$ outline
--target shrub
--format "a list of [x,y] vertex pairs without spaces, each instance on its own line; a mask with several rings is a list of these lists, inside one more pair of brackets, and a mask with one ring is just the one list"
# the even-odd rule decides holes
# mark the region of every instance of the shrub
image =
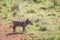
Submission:
[[42,40],[40,39],[42,38],[38,37],[33,40]]
[[46,40],[55,40],[55,38],[54,37],[50,37]]
[[60,40],[60,35],[57,35],[55,39],[56,40]]
[[6,6],[6,3],[5,3],[3,4],[2,5],[2,6]]
[[7,19],[7,14],[3,15],[2,14],[2,19]]
[[40,27],[40,29],[38,30],[42,31],[46,31],[47,29],[47,27]]
[[58,30],[60,30],[60,26],[59,25]]
[[35,3],[45,2],[47,0],[34,0]]
[[39,27],[39,24],[36,24],[36,27]]
[[27,13],[35,13],[35,11],[33,10],[29,10],[31,11],[27,11]]

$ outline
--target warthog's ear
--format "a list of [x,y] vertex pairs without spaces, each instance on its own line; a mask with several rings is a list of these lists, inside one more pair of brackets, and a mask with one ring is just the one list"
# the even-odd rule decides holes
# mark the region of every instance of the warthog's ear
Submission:
[[28,20],[30,19],[25,19]]
[[32,20],[28,18],[25,20],[30,20],[30,21]]

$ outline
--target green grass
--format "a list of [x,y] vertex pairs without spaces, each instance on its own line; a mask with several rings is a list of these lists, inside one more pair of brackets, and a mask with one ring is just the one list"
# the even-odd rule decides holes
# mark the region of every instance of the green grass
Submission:
[[[25,19],[29,18],[30,20],[32,20],[33,23],[33,25],[28,25],[26,29],[27,30],[27,34],[41,35],[41,37],[38,37],[35,40],[60,40],[60,36],[56,36],[56,35],[60,35],[60,25],[59,24],[60,24],[60,22],[59,21],[56,22],[57,19],[58,18],[58,20],[60,20],[60,17],[59,16],[60,16],[60,14],[59,13],[60,11],[59,10],[60,10],[60,6],[56,6],[56,7],[54,7],[54,3],[49,0],[39,0],[37,1],[38,3],[35,3],[33,2],[33,3],[28,3],[28,2],[25,2],[21,0],[12,0],[12,1],[11,0],[0,0],[0,7],[1,7],[0,11],[2,11],[2,12],[0,12],[0,18],[2,22],[3,19],[4,21],[9,21],[9,20],[20,20],[21,19],[21,20],[25,20]],[[13,11],[11,10],[11,7],[13,7],[13,6],[18,4],[19,7],[19,11]],[[22,28],[19,28],[19,27],[16,29],[16,32],[22,32]],[[43,27],[43,28],[46,27],[47,29],[46,31],[41,31],[41,30],[39,31],[40,28]],[[55,14],[56,16],[48,16],[48,14]],[[35,21],[37,18],[41,19],[37,23]],[[16,14],[15,17],[13,17],[13,13],[16,12]],[[33,40],[29,38],[27,38],[23,40]],[[47,10],[41,9],[41,7],[45,8]],[[45,35],[47,35],[47,38],[44,37]],[[3,6],[3,4],[6,4],[6,6]],[[56,36],[56,38],[54,37],[53,36]],[[53,35],[53,36],[50,35]],[[39,2],[41,2],[39,3]],[[36,1],[35,1],[36,2]],[[44,38],[43,38],[44,37]]]

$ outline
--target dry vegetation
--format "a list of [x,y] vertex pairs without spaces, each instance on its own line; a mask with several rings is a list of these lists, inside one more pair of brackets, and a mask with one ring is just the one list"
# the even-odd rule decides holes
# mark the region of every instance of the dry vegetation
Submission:
[[[21,40],[60,40],[60,0],[0,0],[0,40],[18,40],[16,39]],[[22,32],[22,28],[21,27],[17,27],[16,30],[17,34],[7,35],[7,34],[12,33],[13,33],[12,27],[10,26],[14,26],[13,25],[11,21],[13,20],[17,20],[20,21],[18,20],[23,21],[27,19],[27,18],[31,20],[33,23],[33,25],[28,25],[26,28],[27,32],[24,34],[18,34],[18,33]]]

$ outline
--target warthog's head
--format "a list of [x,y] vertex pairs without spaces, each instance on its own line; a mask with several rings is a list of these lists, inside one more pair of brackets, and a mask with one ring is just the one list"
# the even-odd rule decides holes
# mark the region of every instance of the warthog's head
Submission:
[[27,24],[33,25],[33,24],[28,18],[26,21]]

